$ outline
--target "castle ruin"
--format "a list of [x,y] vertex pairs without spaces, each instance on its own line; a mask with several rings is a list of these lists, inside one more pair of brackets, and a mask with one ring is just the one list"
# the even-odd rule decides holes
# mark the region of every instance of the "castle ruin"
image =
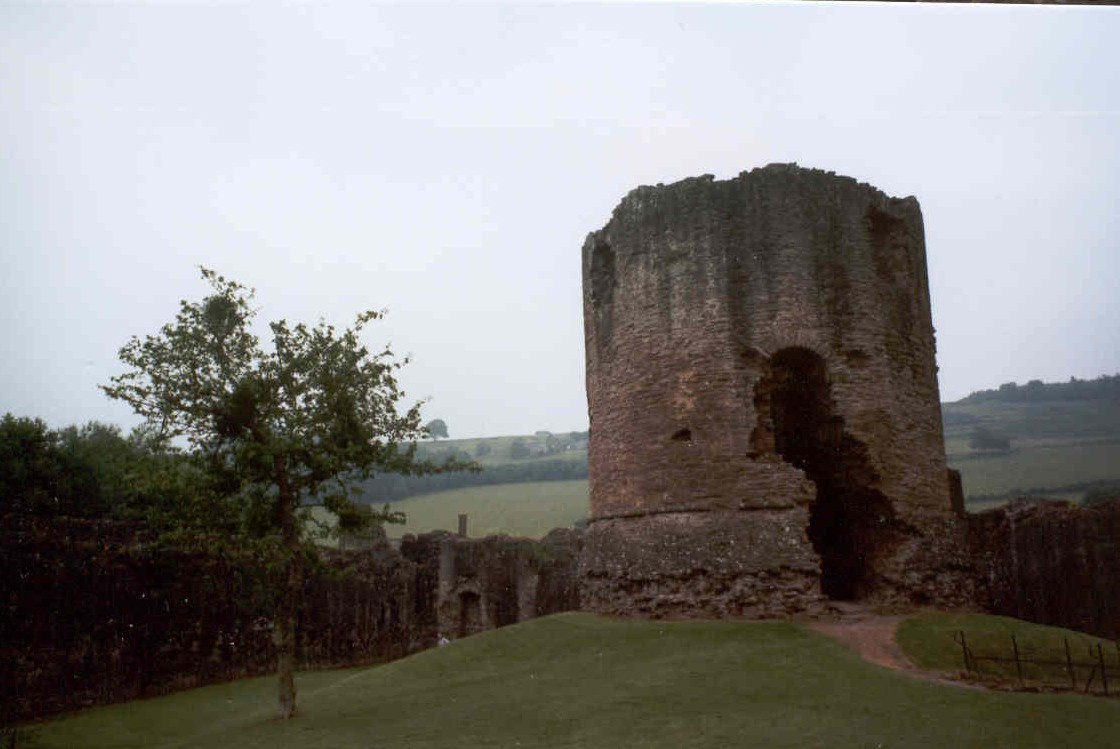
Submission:
[[706,176],[631,191],[602,230],[589,234],[582,251],[590,437],[590,523],[580,564],[582,609],[609,613],[654,616],[784,616],[843,600],[905,605],[967,601],[973,596],[964,522],[953,508],[943,440],[921,210],[915,197],[893,198],[866,184],[823,171],[776,163],[722,182]]

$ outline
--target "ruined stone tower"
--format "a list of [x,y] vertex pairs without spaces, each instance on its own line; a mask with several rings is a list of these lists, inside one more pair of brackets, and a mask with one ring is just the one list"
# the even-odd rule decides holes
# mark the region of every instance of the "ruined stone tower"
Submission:
[[782,615],[820,606],[827,599],[890,602],[949,602],[969,598],[962,525],[951,509],[939,403],[922,219],[916,198],[891,198],[869,185],[822,171],[775,163],[723,182],[706,175],[665,186],[637,188],[624,198],[604,228],[589,235],[583,248],[584,311],[591,438],[589,458],[591,521],[581,562],[583,609],[649,615]]

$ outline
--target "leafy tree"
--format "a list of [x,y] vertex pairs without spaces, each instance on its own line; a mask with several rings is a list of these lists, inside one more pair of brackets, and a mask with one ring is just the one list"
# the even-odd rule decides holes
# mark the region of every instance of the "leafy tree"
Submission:
[[111,397],[125,401],[147,421],[159,441],[185,440],[191,450],[192,466],[206,478],[208,490],[197,503],[168,517],[211,543],[251,544],[276,565],[281,580],[274,625],[278,662],[280,716],[288,719],[296,710],[296,691],[293,677],[298,599],[306,565],[313,559],[310,506],[324,505],[339,517],[339,532],[353,533],[374,522],[400,522],[399,512],[359,512],[350,498],[352,483],[384,471],[416,475],[471,466],[454,461],[438,465],[416,459],[416,441],[424,436],[419,403],[399,413],[396,406],[403,396],[394,375],[402,365],[388,348],[373,355],[359,340],[364,327],[384,314],[370,311],[359,314],[353,326],[340,331],[322,321],[313,327],[279,321],[270,323],[272,346],[267,352],[251,330],[253,291],[204,268],[201,273],[213,291],[200,302],[182,301],[176,318],[156,334],[130,340],[118,353],[128,370],[101,388]]
[[17,512],[40,514],[50,514],[55,510],[56,489],[58,473],[58,458],[50,431],[41,419],[18,418],[7,412],[0,421],[0,513]]
[[1022,387],[1013,382],[1003,384],[996,390],[987,390],[975,391],[965,398],[962,402],[1038,402],[1060,400],[1094,400],[1115,399],[1120,396],[1120,374],[1115,375],[1103,375],[1091,380],[1082,380],[1072,377],[1065,383],[1044,383],[1039,380],[1031,380]]
[[446,423],[441,419],[434,419],[424,426],[427,433],[433,440],[437,440],[440,438],[448,438],[448,431]]
[[50,430],[41,419],[16,418],[7,413],[0,422],[0,511],[36,514],[40,516],[105,517],[126,517],[134,499],[133,482],[142,471],[146,457],[141,449],[122,436],[119,427],[92,422],[80,427],[70,426],[60,430]]
[[483,441],[478,444],[475,449],[475,453],[476,457],[483,457],[489,455],[492,451],[491,445],[487,442]]

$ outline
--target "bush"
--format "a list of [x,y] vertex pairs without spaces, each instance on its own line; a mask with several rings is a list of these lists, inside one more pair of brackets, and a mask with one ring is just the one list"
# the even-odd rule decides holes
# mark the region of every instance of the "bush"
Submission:
[[588,475],[586,460],[556,459],[525,461],[485,467],[481,472],[461,472],[419,476],[403,476],[395,474],[380,474],[362,483],[359,501],[380,506],[414,496],[468,487],[555,481],[568,481],[586,479]]
[[1120,499],[1120,486],[1111,486],[1087,491],[1083,497],[1081,504],[1086,507],[1107,502],[1116,499]]
[[995,432],[984,427],[977,427],[971,432],[969,442],[970,447],[975,450],[990,451],[1006,451],[1010,449],[1011,445],[1011,441],[1009,437]]

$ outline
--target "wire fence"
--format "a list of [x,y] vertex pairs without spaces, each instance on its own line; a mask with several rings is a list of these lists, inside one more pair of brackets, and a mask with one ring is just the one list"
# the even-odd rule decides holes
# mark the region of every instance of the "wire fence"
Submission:
[[1032,643],[1024,647],[1012,632],[1003,648],[985,642],[986,652],[977,652],[962,629],[953,637],[960,647],[965,671],[971,676],[1014,682],[1023,689],[1040,687],[1108,696],[1120,696],[1120,641],[1113,643],[1115,648],[1109,648],[1101,642],[1087,644],[1082,642],[1072,646],[1068,637],[1063,638],[1060,648],[1054,641],[1048,649]]

